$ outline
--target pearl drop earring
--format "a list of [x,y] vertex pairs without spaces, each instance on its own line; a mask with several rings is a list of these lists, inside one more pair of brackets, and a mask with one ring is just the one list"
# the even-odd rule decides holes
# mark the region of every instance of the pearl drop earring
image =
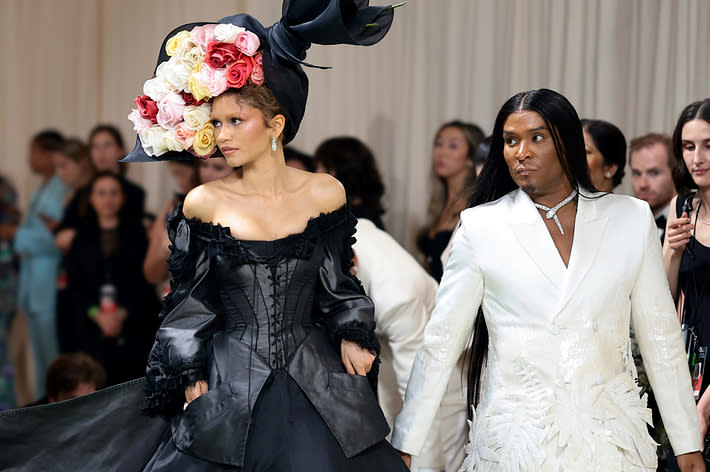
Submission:
[[277,143],[275,135],[273,138],[272,136],[272,140],[271,147],[272,151],[277,151]]

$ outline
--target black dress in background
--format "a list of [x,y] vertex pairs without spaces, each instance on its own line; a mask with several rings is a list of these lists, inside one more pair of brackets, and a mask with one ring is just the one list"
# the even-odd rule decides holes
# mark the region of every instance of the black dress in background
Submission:
[[[68,286],[66,290],[69,311],[64,320],[64,330],[70,333],[72,350],[88,353],[103,365],[107,374],[107,386],[144,376],[148,354],[158,325],[158,313],[161,308],[153,287],[144,279],[142,267],[148,243],[143,226],[136,222],[126,224],[122,223],[118,230],[102,231],[94,224],[84,223],[78,230],[69,252],[65,258]],[[127,314],[121,335],[116,339],[105,338],[96,322],[88,316],[89,309],[100,304],[100,289],[103,284],[113,284],[116,290],[116,305],[126,308]]]
[[[684,313],[685,321],[689,328],[694,328],[701,346],[710,346],[710,247],[705,246],[691,236],[682,255],[678,275],[678,287],[683,293],[685,297],[684,306]],[[710,382],[710,371],[706,371],[703,380],[700,395],[702,395]],[[676,204],[676,214],[682,214],[683,198],[678,197]],[[703,224],[699,220],[692,222],[698,225]]]
[[426,231],[418,238],[418,246],[420,250],[424,255],[429,269],[429,274],[439,283],[443,275],[443,266],[441,260],[441,255],[448,245],[454,231],[450,230],[438,231],[432,238]]

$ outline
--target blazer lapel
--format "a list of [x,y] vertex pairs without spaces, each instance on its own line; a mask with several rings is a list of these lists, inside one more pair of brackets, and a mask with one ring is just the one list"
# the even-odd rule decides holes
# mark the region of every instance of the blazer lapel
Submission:
[[[595,260],[602,245],[609,217],[597,215],[597,200],[579,197],[573,243],[566,277],[563,284],[559,304],[554,314],[555,318],[563,310],[584,280]],[[590,194],[583,190],[584,195]]]
[[566,269],[562,260],[543,221],[528,195],[519,188],[513,198],[512,215],[509,225],[524,250],[550,282],[554,286],[559,290],[564,280]]

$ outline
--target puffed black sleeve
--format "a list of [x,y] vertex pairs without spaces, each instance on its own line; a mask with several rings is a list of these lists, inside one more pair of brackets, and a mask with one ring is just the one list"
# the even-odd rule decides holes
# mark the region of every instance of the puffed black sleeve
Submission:
[[319,273],[319,289],[317,293],[317,302],[324,317],[323,321],[333,342],[337,347],[342,339],[354,342],[379,354],[379,344],[375,335],[374,306],[372,301],[365,293],[359,281],[351,272],[353,264],[353,247],[357,221],[347,206],[325,216],[324,221],[325,227],[322,234],[323,249],[324,253]]
[[169,237],[172,243],[169,267],[172,277],[170,294],[165,298],[160,316],[162,321],[149,356],[146,372],[146,399],[144,410],[149,414],[170,416],[180,409],[185,401],[184,388],[198,381],[208,379],[207,362],[211,348],[210,344],[216,318],[215,312],[207,301],[208,297],[207,287],[210,264],[206,241],[191,234],[191,227],[180,209],[168,224]]

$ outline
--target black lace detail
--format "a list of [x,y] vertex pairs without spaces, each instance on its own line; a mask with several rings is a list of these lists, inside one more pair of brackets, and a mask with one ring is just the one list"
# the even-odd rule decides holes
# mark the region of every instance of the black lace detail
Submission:
[[145,398],[143,408],[143,412],[151,416],[155,416],[160,415],[170,417],[182,410],[185,399],[184,391],[187,386],[193,385],[198,381],[207,381],[207,376],[204,368],[192,368],[172,375],[168,375],[162,372],[156,376],[148,374],[145,389]]

